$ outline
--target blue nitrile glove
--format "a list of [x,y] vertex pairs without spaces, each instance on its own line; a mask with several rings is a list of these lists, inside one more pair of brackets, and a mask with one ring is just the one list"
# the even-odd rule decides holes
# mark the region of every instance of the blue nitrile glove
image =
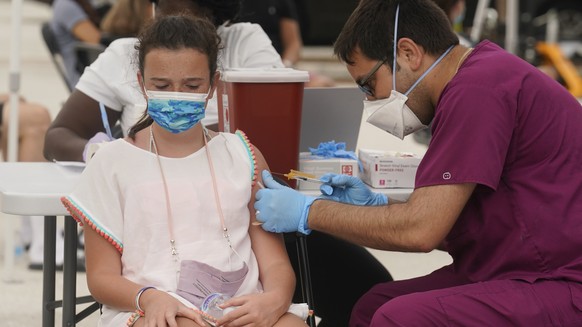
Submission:
[[276,182],[268,171],[264,170],[262,173],[263,182],[266,188],[258,190],[255,197],[254,207],[256,211],[256,217],[258,221],[263,223],[262,228],[267,231],[280,233],[285,232],[293,232],[298,231],[304,234],[310,234],[311,230],[308,228],[307,219],[310,206],[317,198],[308,196]]
[[354,205],[371,205],[373,206],[384,205],[388,203],[388,197],[384,194],[372,192],[368,186],[363,183],[361,179],[352,176],[329,173],[322,176],[320,179],[324,184],[319,187],[322,194],[321,198]]

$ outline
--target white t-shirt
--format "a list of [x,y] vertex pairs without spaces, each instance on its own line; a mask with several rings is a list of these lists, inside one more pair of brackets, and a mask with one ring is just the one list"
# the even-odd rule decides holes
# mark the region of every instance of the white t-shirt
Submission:
[[[122,275],[135,283],[151,286],[170,293],[189,306],[194,306],[176,295],[178,267],[169,248],[170,234],[163,180],[158,162],[155,154],[137,147],[121,138],[102,147],[95,155],[85,169],[75,190],[63,201],[74,218],[96,230],[121,253]],[[183,158],[160,157],[168,189],[172,214],[173,235],[180,260],[197,260],[224,271],[236,270],[241,262],[228,246],[224,236],[215,198],[206,147]],[[251,196],[255,165],[251,148],[242,135],[222,133],[209,140],[208,146],[216,176],[217,190],[224,219],[233,247],[250,269],[235,296],[261,292],[258,264],[252,248],[248,231],[250,224],[250,214],[248,206]],[[100,326],[124,326],[132,313],[124,312],[105,306],[100,319]]]
[[[137,38],[124,38],[115,41],[102,53],[92,65],[86,68],[75,88],[97,101],[112,109],[122,113],[120,122],[124,136],[143,114],[146,108],[146,102],[140,90],[137,78],[137,53],[135,46],[137,42]],[[259,25],[248,23],[237,23],[229,26],[220,26],[217,31],[222,41],[223,49],[219,53],[219,69],[236,68],[284,68],[283,64],[279,55],[273,47],[269,38]],[[216,92],[208,105],[205,119],[201,122],[206,125],[218,123]]]

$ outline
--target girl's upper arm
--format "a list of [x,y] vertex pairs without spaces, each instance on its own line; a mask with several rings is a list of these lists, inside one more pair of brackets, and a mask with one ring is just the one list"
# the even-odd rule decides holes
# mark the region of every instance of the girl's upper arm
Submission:
[[[252,186],[251,197],[248,206],[250,213],[251,222],[256,222],[255,211],[253,205],[255,201],[255,196],[257,191],[264,185],[262,181],[262,176],[261,174],[263,170],[269,170],[268,165],[264,157],[257,147],[251,145],[254,151],[255,157],[255,166],[256,164],[255,173],[256,171],[255,181]],[[251,224],[251,228],[256,227]]]
[[121,275],[122,270],[121,259],[121,254],[115,247],[96,231],[92,228],[90,224],[84,224],[83,226],[85,243],[86,269],[87,270],[88,282],[94,281],[101,276],[102,277],[114,275]]
[[264,265],[259,264],[259,266],[265,266],[268,261],[272,263],[278,261],[274,258],[281,258],[288,260],[282,236],[281,234],[267,232],[258,225],[253,225],[253,222],[257,222],[253,205],[255,201],[255,194],[263,185],[261,174],[262,171],[269,169],[265,159],[259,150],[255,146],[254,148],[256,169],[257,174],[255,182],[252,190],[251,199],[248,205],[250,215],[251,223],[249,227],[249,234],[251,238],[252,246],[254,252],[260,264],[262,260]]

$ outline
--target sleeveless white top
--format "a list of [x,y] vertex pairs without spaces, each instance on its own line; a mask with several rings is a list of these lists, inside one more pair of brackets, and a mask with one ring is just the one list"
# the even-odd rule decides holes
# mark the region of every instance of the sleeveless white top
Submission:
[[[178,266],[171,255],[170,240],[163,182],[155,154],[137,147],[120,138],[99,149],[85,169],[78,185],[70,196],[62,199],[74,218],[82,224],[89,224],[122,253],[122,275],[131,281],[169,292],[176,296]],[[224,237],[215,199],[206,150],[202,149],[184,158],[159,157],[166,177],[172,213],[176,245],[180,260],[198,260],[222,270],[232,270],[240,268],[240,260],[230,249]],[[257,261],[251,247],[251,242],[248,232],[250,221],[249,204],[253,182],[256,174],[253,151],[244,134],[221,133],[210,140],[208,145],[215,171],[218,190],[226,226],[229,230],[232,246],[247,264],[249,271],[242,285],[235,296],[262,291]],[[119,311],[104,306],[100,326],[119,326],[126,323],[132,313]]]

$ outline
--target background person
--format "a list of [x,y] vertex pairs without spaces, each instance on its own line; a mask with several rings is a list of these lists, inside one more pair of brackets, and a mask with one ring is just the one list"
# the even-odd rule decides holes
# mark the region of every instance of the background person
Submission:
[[[137,69],[131,58],[135,57],[136,38],[125,38],[114,41],[98,58],[91,66],[87,67],[75,89],[62,108],[47,132],[44,153],[47,159],[83,161],[83,155],[89,143],[107,140],[100,110],[99,103],[103,103],[106,109],[109,125],[113,126],[119,121],[124,136],[140,117],[145,107],[145,102],[139,91],[139,86],[136,79]],[[209,19],[217,26],[223,48],[219,57],[219,65],[220,69],[233,68],[262,68],[283,67],[281,60],[262,29],[258,25],[246,23],[228,24],[239,13],[240,5],[239,0],[160,0],[156,8],[156,17],[184,12]],[[214,96],[203,124],[216,128],[218,120],[216,100]]]
[[243,0],[240,14],[238,20],[242,21],[255,23],[260,25],[270,38],[275,49],[281,56],[283,62],[286,67],[290,67],[296,64],[300,59],[302,43],[296,8],[292,0]]
[[264,158],[242,133],[216,133],[208,131],[200,124],[208,98],[212,96],[218,77],[216,72],[219,38],[213,25],[206,20],[187,16],[167,16],[156,21],[140,35],[138,49],[139,81],[148,103],[146,112],[125,138],[107,144],[87,166],[75,191],[63,201],[74,217],[84,225],[87,257],[87,281],[92,294],[104,306],[100,326],[208,326],[193,308],[202,308],[202,302],[209,294],[220,293],[231,298],[222,305],[232,310],[219,319],[218,325],[305,326],[305,322],[297,316],[287,313],[293,292],[294,276],[281,236],[266,232],[250,223],[254,220],[252,202],[260,181],[252,167],[268,168]]
[[106,38],[112,41],[115,39],[125,37],[136,37],[141,29],[147,22],[151,20],[154,14],[154,8],[150,0],[117,0],[104,17],[100,26],[103,33]]
[[[51,117],[47,108],[39,104],[27,101],[21,97],[18,108],[19,112],[18,127],[18,147],[17,160],[20,162],[41,162],[45,161],[42,152],[45,134],[51,121]],[[29,269],[36,270],[42,270],[43,264],[44,217],[38,216],[24,216],[22,221],[21,232],[22,242],[28,247]],[[7,162],[10,107],[9,94],[0,94],[0,141],[3,160]],[[62,230],[57,232],[57,238],[56,265],[61,268],[64,260],[64,255],[63,251],[64,239],[62,234]]]
[[75,52],[75,44],[80,41],[90,44],[100,44],[101,37],[101,33],[99,29],[100,16],[96,9],[86,0],[55,0],[52,5],[53,15],[51,22],[51,27],[53,31],[65,64],[67,79],[69,86],[73,89],[79,79],[82,70],[79,69],[77,59]]
[[368,247],[394,251],[427,252],[441,246],[451,254],[453,263],[426,276],[377,285],[359,300],[352,313],[350,326],[448,326],[452,322],[457,325],[576,326],[582,324],[582,251],[582,180],[581,105],[566,89],[523,60],[484,40],[473,49],[461,46],[442,10],[429,0],[363,0],[346,23],[333,48],[367,96],[364,107],[369,116],[368,122],[400,138],[432,123],[433,137],[416,174],[415,189],[406,203],[398,203],[372,191],[357,178],[340,175],[325,175],[322,190],[332,201],[308,197],[272,182],[268,172],[262,174],[266,189],[257,192],[255,207],[264,228],[270,231],[322,231]]
[[[303,46],[297,10],[293,0],[243,0],[241,11],[237,21],[249,22],[259,24],[265,31],[271,40],[276,50],[281,56],[283,63],[286,67],[293,67],[297,65],[301,58],[301,51]],[[313,72],[309,72],[310,76],[310,80],[306,83],[305,87],[330,87],[335,85],[335,82],[329,77]]]
[[[18,108],[19,112],[18,141],[19,145],[18,150],[18,161],[31,162],[45,161],[43,154],[44,138],[51,121],[51,118],[47,108],[39,104],[27,101],[21,97]],[[9,94],[0,94],[0,132],[1,148],[4,160],[7,161],[7,149],[10,109]]]

